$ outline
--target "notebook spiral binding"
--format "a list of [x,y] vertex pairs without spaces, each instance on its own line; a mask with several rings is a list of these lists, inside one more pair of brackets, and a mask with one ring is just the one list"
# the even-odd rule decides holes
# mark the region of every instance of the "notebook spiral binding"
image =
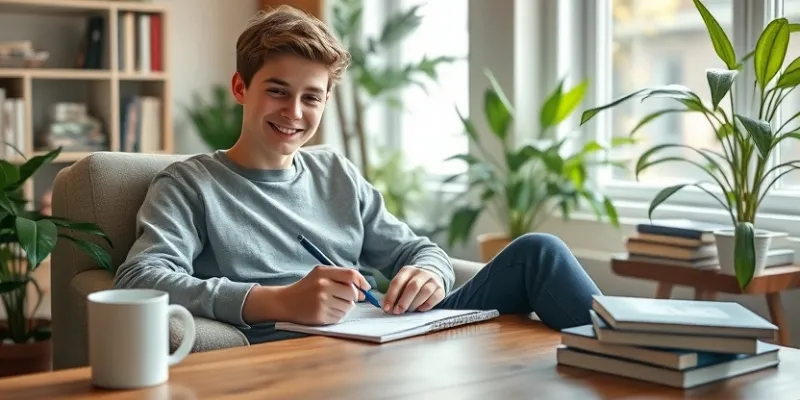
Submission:
[[440,320],[431,323],[431,331],[436,331],[481,321],[491,319],[499,316],[499,312],[496,310],[488,310],[460,316],[455,316]]

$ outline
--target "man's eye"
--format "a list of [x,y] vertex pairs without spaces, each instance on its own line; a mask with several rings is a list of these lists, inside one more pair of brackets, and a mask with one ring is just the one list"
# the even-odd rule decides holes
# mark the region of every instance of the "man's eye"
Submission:
[[319,97],[313,96],[308,96],[306,97],[307,101],[312,102],[319,102],[321,101]]
[[286,93],[282,90],[283,89],[272,88],[270,89],[268,89],[267,92],[271,94],[282,95]]

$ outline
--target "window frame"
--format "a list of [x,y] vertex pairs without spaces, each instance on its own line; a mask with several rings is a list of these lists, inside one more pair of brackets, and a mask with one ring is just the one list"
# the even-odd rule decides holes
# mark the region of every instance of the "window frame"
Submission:
[[[612,36],[611,27],[611,14],[612,0],[580,0],[583,7],[574,7],[572,12],[582,13],[581,18],[585,21],[583,34],[574,36],[572,42],[560,43],[560,49],[571,49],[577,46],[586,57],[586,74],[592,84],[583,108],[604,104],[612,100],[610,80],[612,76],[610,50]],[[777,15],[783,15],[783,0],[733,0],[732,41],[737,55],[741,55],[753,48],[764,26]],[[592,176],[601,188],[617,205],[621,218],[646,219],[650,202],[665,185],[632,181],[611,180],[611,167],[601,167],[592,171]],[[653,218],[690,218],[730,224],[730,218],[724,209],[711,196],[697,188],[685,188],[674,195],[653,213]],[[800,236],[800,225],[790,223],[800,221],[800,190],[789,190],[775,187],[760,206],[757,226],[764,229],[780,231]],[[611,137],[611,117],[606,113],[601,113],[584,126],[583,141],[596,140],[607,143]],[[745,69],[737,80],[737,86],[753,81],[751,69]],[[753,106],[744,95],[735,99],[737,109],[744,110]],[[779,152],[773,155],[773,163],[778,160]],[[588,215],[591,210],[587,209],[582,212]]]

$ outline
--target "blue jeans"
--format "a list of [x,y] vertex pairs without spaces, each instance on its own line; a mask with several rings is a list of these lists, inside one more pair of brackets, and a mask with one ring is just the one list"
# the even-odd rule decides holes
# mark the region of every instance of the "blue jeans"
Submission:
[[592,296],[602,294],[598,288],[563,242],[553,235],[538,233],[528,233],[514,240],[496,256],[470,280],[442,300],[435,308],[446,309],[496,309],[502,314],[528,314],[534,311],[544,324],[555,330],[592,323],[588,314],[592,303]]

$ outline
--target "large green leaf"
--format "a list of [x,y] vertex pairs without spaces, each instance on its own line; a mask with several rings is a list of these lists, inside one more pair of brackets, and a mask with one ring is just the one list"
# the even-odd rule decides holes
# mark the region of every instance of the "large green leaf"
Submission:
[[754,226],[749,222],[739,222],[736,226],[735,235],[734,264],[734,268],[738,284],[742,290],[750,283],[754,274],[756,258],[755,260]]
[[32,157],[19,167],[19,178],[16,183],[11,184],[6,187],[6,190],[14,190],[20,188],[25,182],[28,179],[32,176],[44,165],[51,163],[61,152],[62,148],[60,147],[45,154]]
[[381,32],[379,41],[384,48],[388,48],[400,42],[419,27],[422,21],[422,16],[419,12],[422,5],[415,5],[404,11],[393,14],[387,20]]
[[756,79],[757,82],[763,90],[777,73],[783,64],[788,46],[790,36],[788,21],[784,18],[779,18],[770,22],[765,28],[760,36],[756,45],[754,57],[754,64]]
[[628,135],[632,136],[639,130],[647,124],[652,121],[663,115],[679,112],[689,112],[694,110],[683,108],[669,108],[656,111],[647,115],[641,119]]
[[603,203],[606,214],[609,218],[609,220],[614,227],[620,227],[619,218],[618,212],[612,201],[608,196],[604,196]]
[[588,87],[588,81],[583,81],[566,92],[561,98],[554,118],[552,122],[553,125],[557,125],[570,115],[583,99]]
[[726,96],[733,84],[738,71],[736,70],[729,70],[713,68],[706,69],[707,78],[712,98],[712,109],[716,110],[722,99]]
[[55,246],[58,233],[56,225],[53,222],[45,220],[34,221],[23,217],[17,217],[15,223],[20,245],[27,255],[28,263],[28,268],[31,270],[37,267],[52,251]]
[[585,124],[600,112],[606,109],[614,107],[636,97],[643,95],[642,101],[651,97],[669,97],[674,98],[680,101],[688,107],[694,110],[703,110],[702,102],[699,96],[684,86],[671,84],[657,87],[651,87],[640,89],[618,98],[609,103],[593,108],[584,111],[581,118],[581,125]]
[[511,118],[513,119],[515,114],[515,110],[513,105],[505,93],[502,87],[494,75],[490,70],[486,69],[484,72],[488,80],[493,91],[495,92],[507,111],[511,114]]
[[12,164],[5,160],[0,160],[0,190],[3,190],[10,185],[17,182],[20,177],[20,172],[18,167]]
[[515,151],[510,151],[506,156],[506,161],[510,172],[516,172],[525,164],[534,159],[539,159],[543,157],[544,153],[543,151],[530,144],[528,144]]
[[582,114],[581,119],[581,125],[585,124],[600,112],[606,109],[611,108],[639,95],[647,91],[652,90],[648,88],[644,88],[633,92],[615,99],[611,102],[603,105],[585,110]]
[[82,232],[98,236],[104,239],[108,243],[110,247],[114,248],[112,241],[102,229],[94,223],[82,222],[75,222],[60,218],[50,216],[43,218],[52,222],[57,226],[64,227],[71,230]]
[[543,130],[554,125],[555,123],[556,115],[558,114],[563,95],[563,79],[557,83],[556,87],[548,96],[545,100],[540,111],[540,128]]
[[467,134],[472,141],[476,143],[480,143],[478,133],[476,128],[471,120],[464,116],[459,109],[455,107],[456,112]]
[[79,249],[85,252],[97,262],[102,267],[108,271],[113,273],[113,269],[111,263],[111,256],[103,248],[96,244],[64,234],[59,234],[58,237],[69,240],[75,244]]
[[503,102],[495,91],[491,89],[487,89],[485,92],[484,101],[484,106],[488,124],[493,134],[498,137],[504,143],[507,137],[508,129],[511,124],[512,119],[511,114]]
[[458,209],[453,213],[449,227],[448,234],[448,241],[450,246],[460,241],[465,242],[469,237],[475,223],[482,210],[479,208],[467,206]]
[[438,79],[437,67],[442,64],[451,63],[457,60],[455,57],[447,56],[440,56],[432,58],[428,58],[427,56],[423,56],[423,57],[416,65],[416,70],[422,72],[428,76],[433,79]]
[[775,87],[784,89],[788,88],[792,88],[800,84],[800,57],[793,60],[786,68],[782,73],[777,82]]
[[735,52],[733,46],[721,26],[715,18],[699,0],[694,0],[694,4],[700,13],[705,24],[714,48],[717,55],[726,65],[730,69],[735,69],[737,65]]
[[757,147],[762,158],[768,158],[772,142],[772,130],[770,124],[765,121],[740,115],[736,115],[750,135]]

